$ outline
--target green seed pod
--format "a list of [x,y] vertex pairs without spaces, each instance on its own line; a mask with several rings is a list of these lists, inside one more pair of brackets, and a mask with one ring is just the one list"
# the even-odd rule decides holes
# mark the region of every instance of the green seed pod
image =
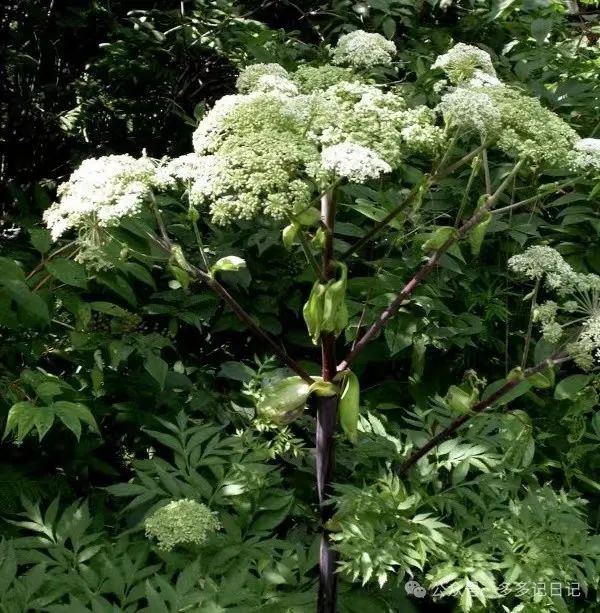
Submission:
[[303,308],[303,316],[310,336],[314,344],[318,343],[322,328],[323,314],[323,302],[326,286],[317,281],[314,284],[309,297]]
[[356,439],[360,400],[360,386],[358,378],[352,371],[347,371],[339,403],[340,422],[344,432],[349,439],[354,442]]
[[274,384],[265,391],[263,398],[257,405],[257,414],[268,421],[277,425],[285,425],[300,417],[305,409],[311,386],[299,376],[293,376],[284,379]]

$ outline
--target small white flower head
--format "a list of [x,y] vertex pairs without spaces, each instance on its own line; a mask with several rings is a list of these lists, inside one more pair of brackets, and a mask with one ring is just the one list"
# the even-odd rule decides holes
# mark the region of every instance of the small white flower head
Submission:
[[501,115],[493,100],[485,93],[459,87],[443,96],[437,110],[441,112],[447,126],[457,129],[462,133],[475,133],[484,137],[497,134],[501,127]]
[[578,339],[574,342],[567,345],[567,350],[571,357],[580,368],[587,371],[593,370],[600,362],[600,316],[594,316],[587,320],[583,325]]
[[296,96],[299,92],[297,85],[289,79],[279,75],[265,74],[258,79],[252,91],[263,92],[272,92],[281,94],[285,96]]
[[205,505],[189,499],[173,501],[155,511],[145,522],[145,532],[147,537],[156,539],[158,548],[169,552],[177,545],[184,544],[201,545],[215,532],[219,530],[221,526],[216,514]]
[[571,267],[556,250],[550,247],[541,245],[537,245],[529,248],[523,253],[511,257],[508,262],[509,268],[514,272],[522,276],[531,280],[541,280],[545,277],[546,286],[550,289],[555,290],[560,292],[561,288],[571,288],[573,279],[575,274]]
[[432,66],[432,69],[441,68],[452,83],[458,84],[468,81],[477,75],[481,78],[481,73],[494,77],[496,76],[496,72],[489,54],[480,48],[470,45],[462,43],[458,43],[444,54],[438,56]]
[[278,64],[274,63],[260,63],[247,66],[241,71],[236,82],[237,89],[241,93],[247,93],[257,90],[257,86],[260,80],[265,76],[274,77],[278,77],[281,79],[289,80],[289,74],[285,68]]
[[440,153],[446,141],[446,136],[444,131],[441,127],[436,125],[436,115],[435,111],[425,106],[419,106],[404,112],[403,117],[404,126],[400,133],[403,141],[407,149],[412,152],[424,155],[434,156]]
[[302,93],[309,94],[320,90],[324,90],[340,82],[356,81],[360,82],[360,77],[352,72],[350,68],[326,64],[318,67],[307,65],[303,65],[298,68],[293,75],[293,79],[300,89]]
[[90,226],[106,227],[116,224],[122,218],[136,215],[150,196],[155,172],[155,164],[148,158],[144,157],[137,159],[127,155],[112,155],[99,158],[85,160],[66,182],[59,186],[58,191],[59,200],[48,208],[44,214],[44,220],[54,240],[58,238],[69,229]]
[[370,179],[377,179],[383,174],[391,172],[392,168],[371,149],[351,142],[345,142],[324,148],[321,154],[321,167],[326,171],[332,172],[339,177],[345,178],[354,183],[364,183]]
[[573,159],[572,165],[576,171],[600,171],[600,139],[594,138],[584,138],[577,141],[574,146]]
[[189,180],[189,188],[188,195],[190,203],[194,206],[198,206],[202,204],[217,192],[219,181],[223,178],[226,162],[220,155],[209,155],[207,156],[199,156],[194,166],[193,173],[184,177],[179,177],[183,180]]
[[378,65],[385,66],[391,65],[393,57],[397,51],[395,44],[379,34],[373,33],[368,33],[362,30],[357,30],[348,34],[342,35],[332,53],[332,63],[338,65],[346,65],[358,68],[371,68]]
[[211,171],[216,162],[216,156],[202,156],[195,153],[190,153],[173,159],[159,165],[156,169],[154,179],[154,185],[159,189],[172,189],[177,187],[178,183],[186,185],[207,175],[215,174]]
[[579,137],[575,131],[560,117],[542,105],[539,100],[509,87],[487,87],[482,90],[492,99],[502,118],[502,127],[495,146],[512,158],[527,160],[532,167],[568,166],[573,156],[573,147]]
[[213,107],[200,121],[193,135],[193,145],[194,149],[197,154],[209,153],[213,152],[220,143],[223,137],[223,123],[227,116],[231,113],[240,105],[248,101],[249,96],[241,95],[227,95],[217,100]]
[[504,87],[504,84],[493,74],[489,74],[479,69],[475,69],[473,75],[465,84],[466,87],[474,88],[495,87]]

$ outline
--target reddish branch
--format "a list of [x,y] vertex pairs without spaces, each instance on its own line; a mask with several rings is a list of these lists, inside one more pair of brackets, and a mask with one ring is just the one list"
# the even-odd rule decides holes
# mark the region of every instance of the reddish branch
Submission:
[[443,254],[454,244],[466,236],[471,229],[484,219],[491,209],[495,207],[500,196],[513,177],[517,174],[522,165],[519,161],[498,188],[472,216],[457,230],[456,234],[451,237],[433,253],[404,287],[389,306],[382,312],[378,318],[358,341],[343,361],[338,365],[337,370],[340,372],[347,369],[349,365],[371,340],[373,340],[390,318],[394,316],[405,301],[421,283],[437,266]]
[[534,375],[567,359],[566,353],[555,353],[547,359],[528,369],[523,372],[521,377],[515,377],[508,380],[499,388],[487,398],[474,405],[470,411],[452,421],[449,425],[434,436],[424,445],[412,454],[401,466],[399,470],[399,474],[404,474],[417,462],[435,448],[443,441],[450,438],[455,434],[457,430],[474,417],[489,408],[517,387],[521,382]]

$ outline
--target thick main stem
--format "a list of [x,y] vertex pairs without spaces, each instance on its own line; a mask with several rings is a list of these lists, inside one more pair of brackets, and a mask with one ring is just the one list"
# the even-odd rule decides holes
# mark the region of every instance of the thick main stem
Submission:
[[[317,398],[316,457],[317,485],[322,528],[319,564],[319,574],[318,613],[334,613],[336,609],[336,596],[335,553],[332,548],[328,532],[325,527],[332,515],[332,506],[328,501],[331,491],[334,463],[334,437],[337,419],[338,396]],[[334,273],[333,251],[335,208],[332,192],[328,192],[321,199],[321,216],[326,235],[322,261],[322,275],[325,280],[331,279]],[[335,336],[331,333],[322,333],[321,340],[322,366],[321,371],[324,381],[331,381],[336,373]]]

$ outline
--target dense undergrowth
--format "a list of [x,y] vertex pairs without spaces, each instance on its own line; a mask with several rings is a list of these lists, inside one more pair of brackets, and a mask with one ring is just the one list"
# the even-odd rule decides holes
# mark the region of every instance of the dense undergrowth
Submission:
[[[600,382],[596,370],[600,228],[598,212],[600,157],[583,169],[570,157],[579,140],[600,138],[600,26],[595,4],[536,0],[493,2],[346,2],[93,2],[88,5],[12,1],[2,15],[3,71],[0,77],[2,208],[0,258],[0,414],[4,435],[0,448],[0,611],[314,612],[318,598],[320,537],[323,520],[337,557],[339,612],[486,611],[533,613],[598,610],[600,563]],[[295,374],[323,375],[320,342],[341,361],[420,268],[434,256],[436,265],[349,364],[360,388],[360,412],[354,415],[348,371],[309,396]],[[88,224],[87,213],[45,218],[53,202],[86,203],[101,183],[86,182],[97,171],[106,192],[136,183],[135,215],[113,215],[109,224]],[[320,504],[316,483],[316,417],[331,390],[346,392],[336,439],[333,485]],[[505,84],[497,95],[438,61],[460,42],[484,51],[472,67]],[[380,34],[381,63],[365,68],[355,48],[345,58],[340,37],[357,29]],[[219,157],[235,171],[206,187],[219,162],[173,168],[163,156],[178,160],[194,153]],[[56,192],[84,159],[125,154],[109,172],[103,162]],[[336,227],[309,213],[321,194],[335,191]],[[235,92],[245,97],[228,124],[210,108]],[[324,152],[349,140],[377,154],[353,167],[357,148]],[[317,299],[336,283],[333,324]],[[301,403],[281,401],[281,381],[300,389]],[[361,240],[406,199],[408,203],[365,244]],[[499,118],[475,105],[474,100],[494,99]],[[440,432],[444,433],[423,459],[413,455]],[[274,348],[252,332],[255,325],[276,341]],[[246,69],[257,62],[281,68]],[[307,115],[302,102],[318,100]]]

